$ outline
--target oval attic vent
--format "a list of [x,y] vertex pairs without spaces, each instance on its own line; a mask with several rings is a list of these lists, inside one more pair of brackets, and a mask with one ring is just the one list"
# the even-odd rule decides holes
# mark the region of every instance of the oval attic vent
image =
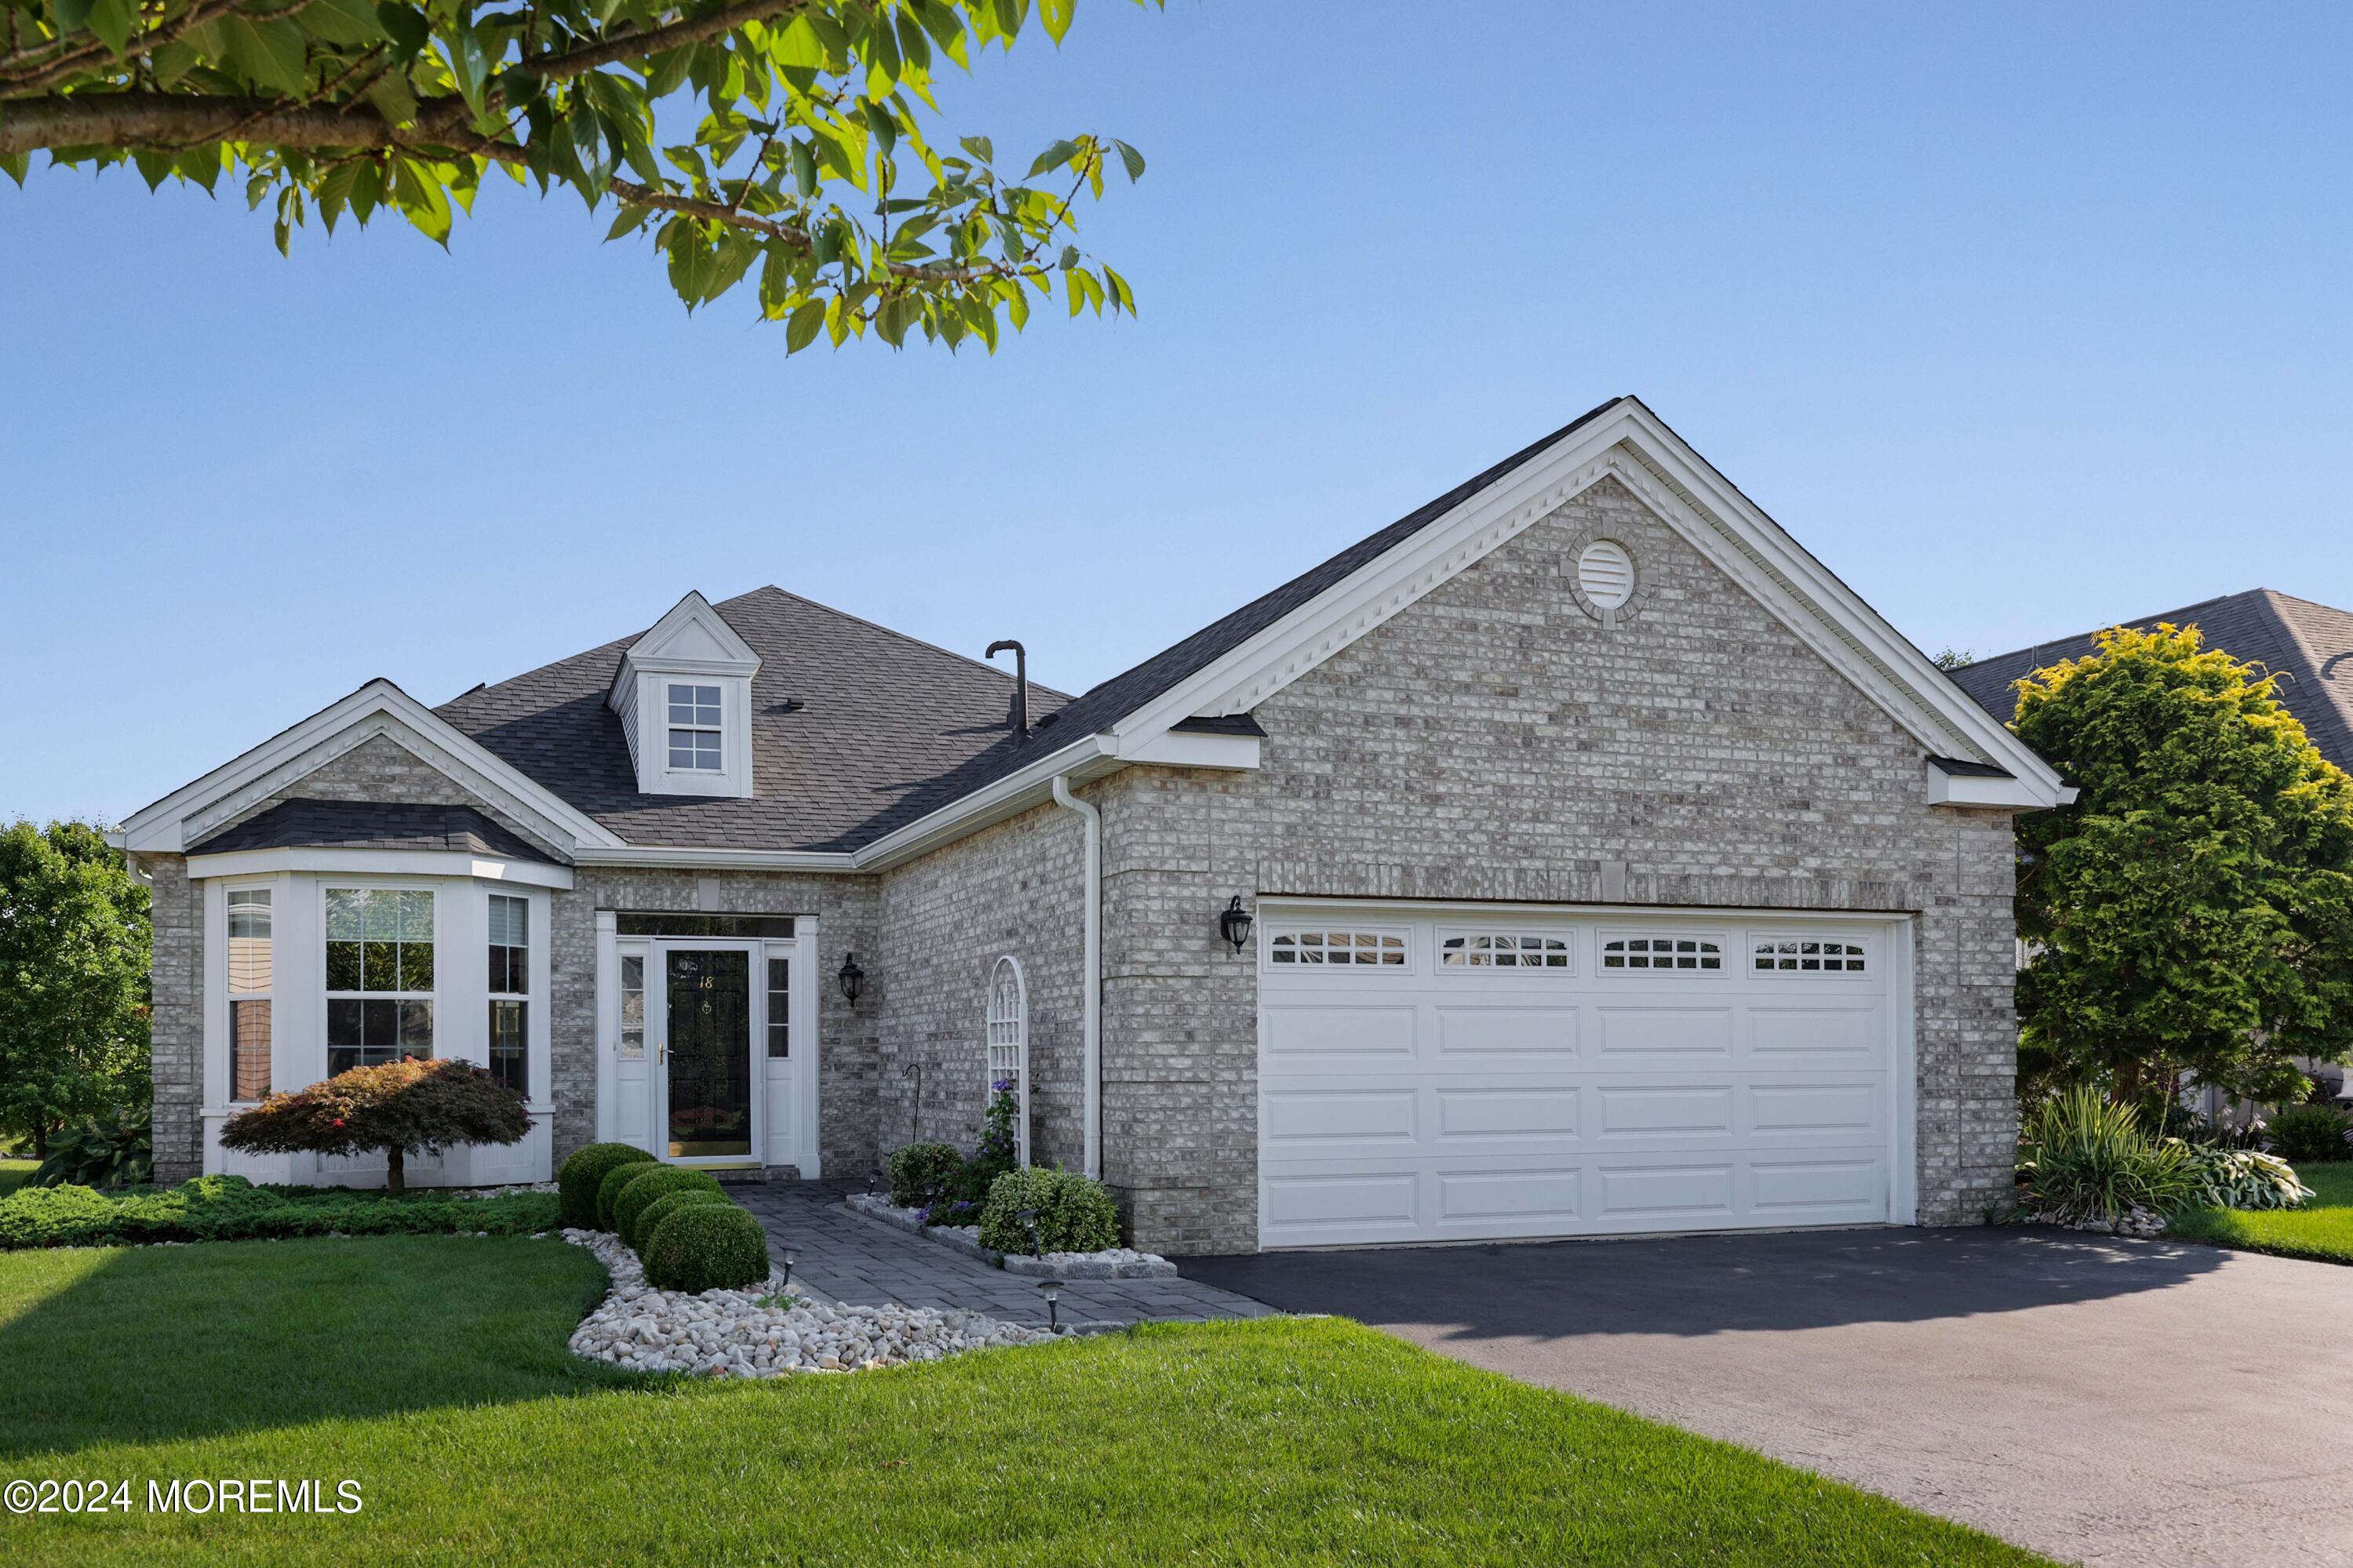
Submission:
[[1579,588],[1594,606],[1604,611],[1621,608],[1631,597],[1634,585],[1634,565],[1626,549],[1612,540],[1597,540],[1586,546],[1577,562],[1577,575]]

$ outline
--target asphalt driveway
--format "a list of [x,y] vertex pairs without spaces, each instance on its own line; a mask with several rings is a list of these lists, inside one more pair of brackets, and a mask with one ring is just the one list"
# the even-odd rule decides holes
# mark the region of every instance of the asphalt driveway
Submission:
[[2060,1558],[2102,1564],[2353,1566],[2353,1269],[2167,1242],[2111,1241],[2048,1229],[1870,1230],[1625,1241],[1308,1252],[1182,1260],[1184,1273],[1291,1310],[1351,1316],[1473,1364],[1637,1411],[1812,1468]]

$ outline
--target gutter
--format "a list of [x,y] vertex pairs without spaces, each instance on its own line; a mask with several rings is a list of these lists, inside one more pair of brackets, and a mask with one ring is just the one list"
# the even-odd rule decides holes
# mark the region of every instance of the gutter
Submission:
[[1056,773],[1050,782],[1056,805],[1081,815],[1084,822],[1084,939],[1082,1016],[1084,1100],[1082,1144],[1084,1173],[1099,1181],[1102,1177],[1101,948],[1102,858],[1100,809],[1071,794],[1066,773]]

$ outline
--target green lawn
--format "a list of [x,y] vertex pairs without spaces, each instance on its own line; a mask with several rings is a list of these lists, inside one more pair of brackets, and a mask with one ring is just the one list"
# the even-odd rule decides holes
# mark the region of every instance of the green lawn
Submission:
[[2306,1163],[2296,1168],[2299,1178],[2316,1194],[2301,1209],[2258,1212],[2197,1210],[2175,1217],[2168,1233],[2176,1237],[2292,1257],[2353,1265],[2353,1163]]
[[4,1197],[22,1184],[37,1167],[38,1162],[27,1159],[0,1159],[0,1197]]
[[2023,1564],[2042,1562],[1986,1537],[1727,1446],[1460,1365],[1342,1320],[1173,1326],[890,1371],[766,1383],[628,1382],[581,1369],[562,1348],[572,1322],[602,1283],[593,1260],[558,1242],[507,1238],[405,1237],[11,1254],[0,1263],[0,1476],[128,1479],[142,1501],[148,1478],[282,1477],[359,1480],[365,1510],[355,1517],[128,1515],[10,1519],[0,1529],[10,1562],[662,1563],[1335,1563]]

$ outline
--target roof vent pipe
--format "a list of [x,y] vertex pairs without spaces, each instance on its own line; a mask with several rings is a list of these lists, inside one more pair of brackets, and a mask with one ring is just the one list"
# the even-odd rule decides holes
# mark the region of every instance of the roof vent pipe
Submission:
[[1026,735],[1029,729],[1027,695],[1026,651],[1019,640],[1001,639],[989,645],[985,657],[992,660],[1001,651],[1011,650],[1016,657],[1017,669],[1011,711],[1011,724],[1015,735]]

